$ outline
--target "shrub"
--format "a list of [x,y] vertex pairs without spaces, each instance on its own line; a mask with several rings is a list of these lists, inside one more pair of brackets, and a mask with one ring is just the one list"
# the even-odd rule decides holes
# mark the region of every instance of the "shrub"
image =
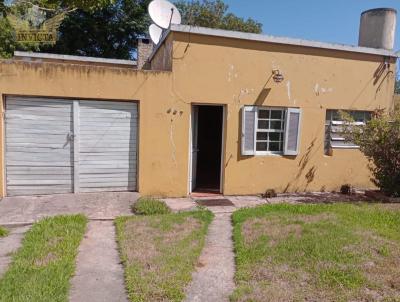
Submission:
[[135,214],[142,215],[159,215],[172,213],[169,207],[162,201],[152,198],[147,197],[143,197],[136,201],[132,207],[132,209]]
[[264,198],[272,198],[277,197],[277,194],[275,190],[273,189],[269,189],[261,196]]
[[8,230],[3,227],[0,226],[0,237],[4,237],[8,235],[9,231],[8,233]]
[[341,193],[345,195],[349,195],[352,194],[352,186],[349,184],[345,184],[341,186],[340,191]]
[[369,122],[364,126],[348,126],[345,132],[348,137],[360,146],[360,150],[364,153],[370,162],[370,169],[373,175],[372,181],[380,188],[382,192],[389,196],[400,197],[400,112],[395,112],[389,115],[385,114],[381,111],[377,111]]

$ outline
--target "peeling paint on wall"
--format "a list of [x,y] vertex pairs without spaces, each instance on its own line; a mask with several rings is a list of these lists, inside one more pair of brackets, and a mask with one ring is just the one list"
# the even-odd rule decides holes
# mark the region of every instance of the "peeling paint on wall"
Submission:
[[291,92],[291,83],[289,80],[286,84],[287,89],[287,93],[289,102],[291,101],[291,95],[292,97]]
[[176,151],[176,145],[174,139],[174,121],[175,120],[171,119],[170,128],[170,142],[172,149],[172,160],[175,166],[177,166]]
[[233,95],[234,104],[235,102],[238,106],[241,102],[244,97],[254,94],[254,88],[242,88],[237,96],[235,95]]
[[235,66],[231,64],[229,67],[228,76],[228,82],[230,82],[234,79],[238,78],[238,74],[239,73],[235,72]]
[[314,86],[314,91],[317,96],[321,95],[322,94],[331,93],[333,92],[333,88],[328,88],[322,87],[318,84],[320,83],[316,83],[315,88]]

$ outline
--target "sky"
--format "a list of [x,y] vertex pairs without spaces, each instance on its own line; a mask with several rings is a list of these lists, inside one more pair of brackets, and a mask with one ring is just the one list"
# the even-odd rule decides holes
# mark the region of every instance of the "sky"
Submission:
[[[400,24],[400,0],[224,0],[229,6],[231,11],[237,15],[246,18],[250,17],[263,24],[263,32],[268,35],[281,36],[326,42],[357,45],[360,19],[361,12],[372,8],[385,7],[395,8],[398,12],[398,24]],[[399,25],[396,34],[395,51],[400,50],[400,27]]]

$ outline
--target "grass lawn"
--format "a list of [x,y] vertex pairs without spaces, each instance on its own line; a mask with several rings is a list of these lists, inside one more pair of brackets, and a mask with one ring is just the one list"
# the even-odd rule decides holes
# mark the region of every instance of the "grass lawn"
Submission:
[[191,275],[204,244],[208,226],[214,216],[208,211],[197,211],[185,213],[148,216],[120,217],[116,220],[117,234],[121,257],[125,267],[125,278],[130,301],[181,301],[184,297],[184,289],[191,279]]
[[0,226],[0,238],[3,237],[7,236],[9,232],[8,231],[6,228]]
[[70,285],[70,281],[75,269],[75,259],[77,254],[77,250],[86,228],[87,219],[81,215],[73,216],[58,216],[44,219],[39,222],[34,224],[31,229],[27,232],[23,240],[22,247],[14,254],[12,263],[8,270],[0,281],[0,301],[26,302],[31,301],[47,301],[52,302],[68,300],[68,292]]
[[322,205],[283,205],[264,206],[252,209],[243,209],[236,212],[233,216],[237,271],[236,276],[237,289],[231,297],[231,301],[400,301],[400,205],[358,205],[344,204]]

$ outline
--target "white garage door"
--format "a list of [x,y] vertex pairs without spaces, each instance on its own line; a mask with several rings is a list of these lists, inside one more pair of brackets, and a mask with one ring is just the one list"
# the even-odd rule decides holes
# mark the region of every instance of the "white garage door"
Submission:
[[137,108],[135,104],[123,102],[106,102],[80,101],[80,132],[79,183],[81,192],[104,191],[131,191],[136,189],[136,160],[137,156],[136,152],[137,126]]
[[136,191],[137,143],[137,104],[129,102],[119,102],[68,100],[16,97],[6,97],[6,164],[7,196],[18,195],[45,194],[77,192],[110,191]]

